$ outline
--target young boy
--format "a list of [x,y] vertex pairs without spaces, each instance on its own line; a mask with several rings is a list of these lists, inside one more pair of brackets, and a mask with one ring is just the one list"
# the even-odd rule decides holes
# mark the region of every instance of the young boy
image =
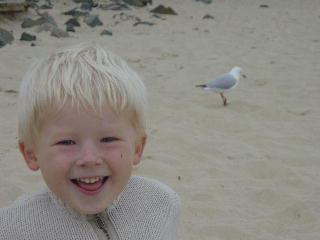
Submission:
[[24,196],[5,208],[0,209],[0,240],[35,240],[68,239],[80,240],[107,239],[136,240],[176,239],[180,200],[176,193],[160,182],[143,177],[131,176],[132,166],[139,163],[146,143],[145,121],[146,99],[145,86],[137,74],[119,57],[97,46],[79,45],[59,50],[47,58],[43,59],[32,65],[23,79],[19,95],[19,148],[29,169],[35,171],[40,170],[48,188],[31,196]]

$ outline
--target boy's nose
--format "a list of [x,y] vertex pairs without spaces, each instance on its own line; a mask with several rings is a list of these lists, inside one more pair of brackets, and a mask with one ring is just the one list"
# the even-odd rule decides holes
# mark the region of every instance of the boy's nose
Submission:
[[81,167],[91,167],[97,165],[101,165],[103,161],[102,160],[98,153],[98,149],[91,145],[90,146],[86,146],[81,153],[77,162],[77,165]]

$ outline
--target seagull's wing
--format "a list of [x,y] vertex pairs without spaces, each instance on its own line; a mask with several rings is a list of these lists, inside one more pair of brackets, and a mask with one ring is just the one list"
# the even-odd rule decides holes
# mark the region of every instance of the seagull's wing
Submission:
[[207,88],[211,88],[216,89],[226,90],[231,88],[234,87],[237,82],[237,80],[230,74],[222,74],[214,79],[208,83],[207,84]]

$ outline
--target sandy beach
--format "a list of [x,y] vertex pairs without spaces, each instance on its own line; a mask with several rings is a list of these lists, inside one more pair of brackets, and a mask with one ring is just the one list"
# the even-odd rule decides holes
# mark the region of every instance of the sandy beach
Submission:
[[[0,15],[0,27],[12,32],[16,40],[0,49],[0,207],[5,206],[23,194],[31,193],[45,187],[39,173],[28,170],[17,148],[17,94],[22,76],[31,61],[60,47],[82,42],[94,42],[112,50],[128,61],[129,65],[142,76],[148,89],[149,106],[148,119],[148,144],[141,164],[134,169],[134,174],[143,175],[157,179],[172,187],[180,196],[182,200],[180,239],[193,240],[313,240],[320,239],[320,106],[320,4],[318,0],[214,0],[209,4],[193,0],[154,0],[152,5],[124,11],[126,17],[121,18],[120,12],[95,8],[91,11],[98,15],[104,25],[91,28],[81,21],[81,26],[67,38],[54,38],[47,32],[36,33],[36,28],[21,29],[21,23],[25,17],[37,18],[35,11],[30,8],[28,12],[8,16]],[[224,107],[218,93],[197,89],[194,85],[206,83],[215,76],[229,71],[233,66],[241,66],[248,78],[241,80],[236,89],[226,94],[230,104]],[[55,0],[53,9],[47,10],[63,30],[70,16],[60,14],[78,5],[70,1]],[[173,9],[178,15],[161,15],[155,18],[150,10],[161,4]],[[31,47],[29,42],[19,40],[23,31],[36,35],[35,47]],[[135,16],[154,25],[141,24],[134,26]],[[113,36],[100,36],[100,32],[105,29],[111,31]],[[212,18],[204,18],[208,13]]]

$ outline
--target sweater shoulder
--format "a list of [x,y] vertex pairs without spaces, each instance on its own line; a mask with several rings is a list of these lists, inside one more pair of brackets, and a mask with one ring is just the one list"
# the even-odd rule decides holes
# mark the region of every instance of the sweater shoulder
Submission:
[[150,178],[139,176],[133,176],[130,180],[129,182],[126,190],[135,193],[137,193],[137,195],[144,196],[144,198],[149,199],[149,198],[154,199],[158,199],[158,201],[164,201],[169,204],[172,203],[179,203],[180,199],[178,195],[175,191],[165,184],[157,180]]
[[34,215],[40,209],[46,208],[48,204],[50,197],[48,191],[44,190],[31,195],[24,195],[20,197],[13,202],[9,205],[5,207],[0,209],[0,236],[4,236],[12,232],[21,233],[29,230],[24,228],[27,226],[25,223],[30,221],[30,217]]
[[2,221],[2,218],[5,214],[14,213],[20,209],[24,209],[26,211],[32,211],[32,206],[38,206],[43,204],[43,202],[47,202],[50,198],[48,190],[43,190],[31,195],[23,195],[18,198],[15,200],[9,205],[2,208],[0,208],[0,218]]
[[65,239],[71,240],[88,239],[93,239],[94,232],[89,223],[75,215],[67,209],[65,205],[59,203],[55,197],[49,189],[46,189],[33,195],[23,196],[18,199],[8,206],[4,208],[0,209],[0,240],[20,240]]
[[[180,199],[177,193],[173,191],[170,187],[156,180],[139,176],[133,176],[126,187],[120,195],[116,203],[113,208],[109,209],[108,214],[121,240],[122,239],[160,239],[164,232],[168,231],[168,223],[175,222],[178,220],[180,209]],[[129,232],[132,235],[128,235]]]
[[157,180],[145,177],[139,176],[133,176],[124,190],[120,195],[119,200],[119,204],[124,204],[133,208],[137,208],[147,212],[147,208],[152,211],[161,211],[169,213],[173,209],[180,208],[180,198],[176,192],[168,186],[161,182]]

